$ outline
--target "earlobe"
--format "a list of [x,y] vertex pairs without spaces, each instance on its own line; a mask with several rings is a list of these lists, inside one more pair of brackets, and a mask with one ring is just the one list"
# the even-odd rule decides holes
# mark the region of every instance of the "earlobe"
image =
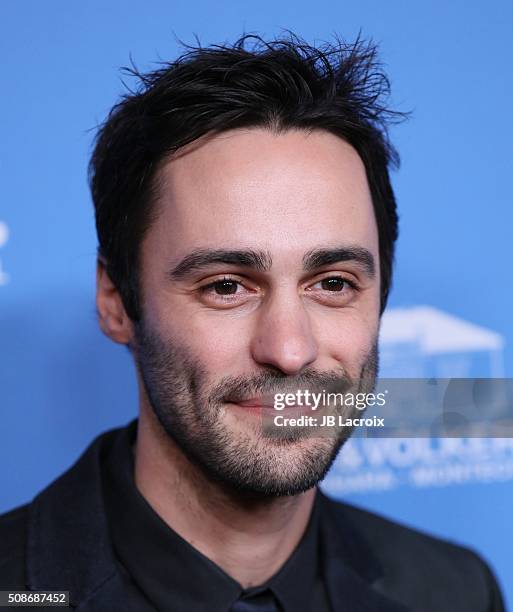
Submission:
[[99,257],[97,261],[96,288],[96,301],[98,320],[101,329],[105,335],[115,342],[126,345],[131,342],[133,332],[132,323],[126,312],[120,295],[116,287],[112,281],[107,271],[104,259]]

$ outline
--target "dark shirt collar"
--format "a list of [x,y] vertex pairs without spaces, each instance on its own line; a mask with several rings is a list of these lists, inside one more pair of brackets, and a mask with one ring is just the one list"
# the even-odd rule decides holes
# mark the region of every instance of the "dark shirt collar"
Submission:
[[[106,511],[113,544],[117,557],[137,585],[158,610],[179,609],[201,612],[226,612],[242,593],[242,587],[220,568],[197,550],[170,528],[155,512],[136,488],[134,480],[134,466],[132,448],[136,433],[135,422],[118,437],[106,460],[103,479]],[[308,527],[298,547],[282,568],[266,584],[278,599],[285,612],[311,612],[311,598],[319,584],[319,501],[316,500]]]

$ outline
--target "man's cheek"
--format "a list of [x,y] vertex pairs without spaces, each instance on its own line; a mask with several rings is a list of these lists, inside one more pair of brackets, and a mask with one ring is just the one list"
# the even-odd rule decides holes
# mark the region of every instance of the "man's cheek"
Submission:
[[367,327],[361,322],[353,321],[335,329],[331,328],[330,333],[324,335],[322,339],[324,346],[323,352],[327,354],[334,360],[341,364],[349,373],[359,372],[360,366],[366,359],[373,348],[376,339],[377,331],[377,326]]
[[235,370],[234,366],[238,365],[240,370],[241,362],[245,360],[249,354],[250,332],[249,326],[231,321],[222,321],[218,319],[203,322],[192,326],[185,336],[184,340],[190,347],[193,353],[214,372],[222,373]]

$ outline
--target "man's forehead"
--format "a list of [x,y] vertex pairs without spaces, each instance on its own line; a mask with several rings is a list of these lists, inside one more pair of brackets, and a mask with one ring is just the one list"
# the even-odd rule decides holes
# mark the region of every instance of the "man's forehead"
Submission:
[[364,165],[355,149],[342,139],[324,130],[290,130],[277,134],[263,128],[250,128],[233,130],[215,135],[207,135],[188,145],[160,166],[158,184],[160,196],[164,199],[178,195],[182,198],[202,196],[214,198],[220,193],[225,201],[227,196],[240,196],[242,190],[249,198],[253,193],[257,198],[263,193],[285,195],[292,192],[296,197],[303,191],[309,197],[313,193],[322,195],[334,190],[355,195],[368,196],[368,186]]
[[[313,248],[335,248],[340,244],[357,245],[377,252],[377,231],[372,203],[362,162],[355,151],[340,139],[326,132],[313,134],[290,132],[277,136],[265,130],[246,130],[228,133],[212,138],[183,156],[169,162],[161,171],[157,210],[152,230],[159,240],[182,257],[201,248],[233,250],[244,248],[270,252],[277,262],[283,254],[301,259]],[[311,155],[310,144],[318,156]]]

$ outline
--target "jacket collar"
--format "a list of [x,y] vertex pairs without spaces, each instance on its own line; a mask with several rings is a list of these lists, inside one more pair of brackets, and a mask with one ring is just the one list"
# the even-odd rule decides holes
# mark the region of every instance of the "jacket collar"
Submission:
[[[35,590],[70,590],[71,606],[83,610],[95,610],[98,602],[110,600],[116,609],[145,611],[152,609],[124,579],[112,551],[103,499],[101,469],[103,458],[121,430],[112,430],[98,437],[71,468],[34,499],[29,509],[26,565],[28,588]],[[347,517],[342,505],[332,501],[319,492],[321,498],[320,517],[323,539],[325,565],[324,570],[333,606],[335,612],[357,609],[361,612],[407,612],[407,608],[393,601],[379,591],[379,583],[384,571],[375,557],[369,544]]]

